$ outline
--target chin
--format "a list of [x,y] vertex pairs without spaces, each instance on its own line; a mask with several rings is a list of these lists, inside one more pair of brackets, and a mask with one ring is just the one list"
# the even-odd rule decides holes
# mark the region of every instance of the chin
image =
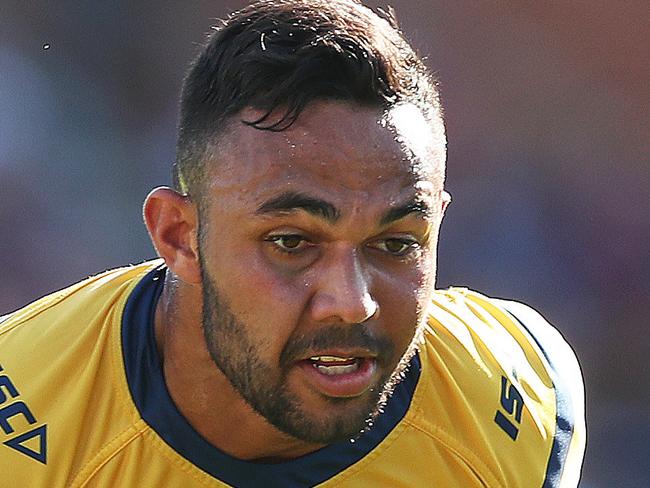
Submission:
[[[308,392],[301,401],[294,403],[294,408],[284,412],[282,418],[266,418],[274,425],[285,433],[303,441],[318,444],[328,444],[351,439],[357,437],[370,427],[383,406],[381,401],[383,388],[374,387],[356,397],[348,398],[329,397],[313,392]],[[301,394],[293,397],[300,398]]]

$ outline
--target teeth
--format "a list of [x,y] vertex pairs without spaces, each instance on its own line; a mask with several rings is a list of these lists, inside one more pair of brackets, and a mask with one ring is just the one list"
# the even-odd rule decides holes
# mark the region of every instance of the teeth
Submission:
[[312,365],[321,373],[327,375],[334,375],[349,374],[358,370],[360,362],[356,357],[343,357],[324,355],[322,356],[313,356],[309,358],[312,361]]
[[324,362],[346,362],[357,359],[353,357],[346,358],[333,356],[313,356],[309,359],[313,361]]
[[338,365],[326,366],[318,364],[314,364],[320,373],[327,375],[331,375],[348,374],[358,370],[359,365],[356,361],[354,364],[346,365]]

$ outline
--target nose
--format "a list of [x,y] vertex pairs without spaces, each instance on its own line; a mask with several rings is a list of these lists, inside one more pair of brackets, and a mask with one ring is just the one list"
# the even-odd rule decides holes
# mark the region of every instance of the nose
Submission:
[[364,268],[364,264],[356,249],[351,246],[341,246],[331,249],[327,258],[322,260],[316,271],[317,275],[314,281],[317,286],[312,296],[310,306],[312,318],[317,321],[322,322],[334,321],[351,324],[364,322],[379,313],[379,305],[371,294],[369,273]]

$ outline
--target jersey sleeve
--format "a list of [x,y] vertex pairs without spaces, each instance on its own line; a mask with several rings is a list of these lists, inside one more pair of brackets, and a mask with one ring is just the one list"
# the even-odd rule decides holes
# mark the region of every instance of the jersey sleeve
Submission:
[[555,432],[552,441],[552,446],[547,464],[544,482],[541,488],[572,488],[578,485],[584,455],[586,439],[584,385],[580,368],[575,353],[560,333],[543,318],[538,312],[523,304],[511,301],[497,300],[498,304],[530,335],[540,350],[547,365],[555,392],[556,406]]

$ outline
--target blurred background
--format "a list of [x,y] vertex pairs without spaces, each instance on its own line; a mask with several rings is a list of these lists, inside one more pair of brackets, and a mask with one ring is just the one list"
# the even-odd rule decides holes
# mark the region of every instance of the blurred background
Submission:
[[[517,298],[542,311],[572,343],[582,364],[587,387],[588,445],[581,488],[650,487],[650,382],[648,326],[650,311],[650,15],[647,0],[493,1],[392,0],[403,30],[440,79],[449,135],[448,188],[454,199],[444,222],[440,247],[439,286],[465,285],[493,296]],[[214,20],[247,3],[243,1],[26,1],[3,0],[0,10],[0,315],[98,271],[155,257],[141,221],[140,204],[151,187],[169,183],[169,168],[174,156],[177,98],[184,71]]]

